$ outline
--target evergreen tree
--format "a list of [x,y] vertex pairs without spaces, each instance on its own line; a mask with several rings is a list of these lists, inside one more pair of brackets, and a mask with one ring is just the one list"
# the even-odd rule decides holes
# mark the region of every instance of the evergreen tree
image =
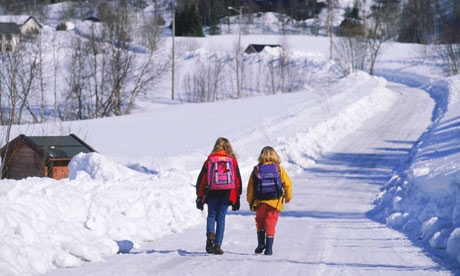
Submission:
[[194,3],[193,5],[187,6],[180,10],[176,10],[175,14],[176,26],[176,36],[204,36],[203,34],[202,27],[197,7]]
[[341,23],[339,27],[339,34],[343,36],[363,36],[365,33],[365,28],[362,22],[362,20],[359,14],[360,9],[358,1],[355,1],[353,7],[351,8],[349,7],[345,9],[344,19]]
[[188,12],[188,16],[187,20],[189,20],[190,27],[189,31],[184,35],[188,36],[196,36],[203,37],[204,35],[203,36],[202,26],[198,10],[198,7],[195,5],[191,5],[189,8]]

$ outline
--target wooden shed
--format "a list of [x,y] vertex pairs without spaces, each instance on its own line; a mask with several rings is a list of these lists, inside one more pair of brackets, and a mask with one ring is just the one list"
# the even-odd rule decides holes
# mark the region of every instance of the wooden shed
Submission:
[[277,47],[281,47],[281,45],[277,44],[249,44],[245,50],[244,52],[248,54],[256,53],[260,53],[265,47],[273,47],[271,48]]
[[2,173],[2,178],[15,179],[21,179],[32,176],[43,177],[51,177],[55,179],[60,179],[68,177],[69,170],[68,165],[73,157],[80,153],[84,153],[97,152],[73,133],[68,136],[26,136],[22,134],[8,143],[8,151],[6,145],[0,149],[0,154],[4,163]]

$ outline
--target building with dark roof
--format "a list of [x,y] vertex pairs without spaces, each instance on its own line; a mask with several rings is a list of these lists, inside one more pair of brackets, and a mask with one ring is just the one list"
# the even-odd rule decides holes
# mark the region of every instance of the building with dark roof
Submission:
[[27,20],[25,20],[23,24],[18,24],[15,22],[0,22],[0,53],[7,51],[17,50],[19,45],[21,35],[24,36],[28,36],[38,34],[42,26],[33,16],[29,16]]
[[69,172],[68,165],[74,156],[80,153],[84,153],[97,152],[73,133],[68,136],[26,136],[21,134],[6,145],[0,149],[0,155],[2,158],[2,178],[15,179],[21,179],[32,176],[41,177],[51,177],[55,179],[67,178]]
[[0,52],[9,51],[16,49],[19,43],[19,38],[21,34],[20,26],[15,23],[7,22],[9,23],[0,23]]
[[244,52],[248,54],[256,53],[260,53],[266,47],[281,47],[281,45],[277,44],[249,44],[247,48],[246,48]]

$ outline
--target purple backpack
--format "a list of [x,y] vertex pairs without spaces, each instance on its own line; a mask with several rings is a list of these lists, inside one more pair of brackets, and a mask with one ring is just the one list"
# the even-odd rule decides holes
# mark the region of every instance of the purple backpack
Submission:
[[280,198],[283,194],[280,165],[274,164],[267,164],[265,165],[259,165],[254,167],[254,176],[253,181],[254,199],[264,200],[275,199]]
[[224,156],[214,156],[208,158],[208,184],[209,190],[228,190],[235,189],[236,187],[235,179],[235,175],[233,167],[233,158]]

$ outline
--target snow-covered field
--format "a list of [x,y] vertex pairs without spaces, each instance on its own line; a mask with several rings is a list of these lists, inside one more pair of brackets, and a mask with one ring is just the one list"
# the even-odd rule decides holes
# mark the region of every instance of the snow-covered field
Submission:
[[[0,275],[34,275],[48,272],[52,275],[143,275],[211,274],[216,269],[228,271],[230,275],[246,274],[255,271],[308,275],[445,275],[460,273],[460,211],[459,142],[460,138],[459,77],[444,78],[436,60],[428,59],[423,46],[397,43],[387,44],[376,66],[377,78],[362,72],[339,79],[328,59],[328,38],[299,35],[243,35],[242,44],[287,42],[293,60],[306,61],[309,78],[321,80],[310,82],[297,92],[199,104],[179,103],[168,100],[170,89],[169,79],[165,77],[155,89],[155,103],[145,102],[131,115],[93,120],[13,126],[12,138],[21,133],[28,135],[77,134],[99,152],[93,154],[79,155],[72,160],[69,179],[59,180],[34,178],[0,181]],[[229,215],[223,247],[228,252],[222,257],[205,255],[203,246],[205,214],[195,209],[195,179],[216,138],[222,136],[229,138],[236,152],[245,184],[262,146],[273,145],[283,159],[283,165],[294,180],[294,199],[280,219],[273,262],[252,254],[255,238],[253,216],[245,205],[240,212]],[[192,70],[197,62],[208,62],[228,51],[237,40],[236,34],[181,40],[191,48],[177,58],[181,69]],[[112,256],[118,252],[117,241],[129,240],[134,243],[133,254]],[[266,51],[257,58],[261,60],[276,53]],[[170,45],[167,37],[163,45]],[[250,65],[252,57],[245,59]]]

